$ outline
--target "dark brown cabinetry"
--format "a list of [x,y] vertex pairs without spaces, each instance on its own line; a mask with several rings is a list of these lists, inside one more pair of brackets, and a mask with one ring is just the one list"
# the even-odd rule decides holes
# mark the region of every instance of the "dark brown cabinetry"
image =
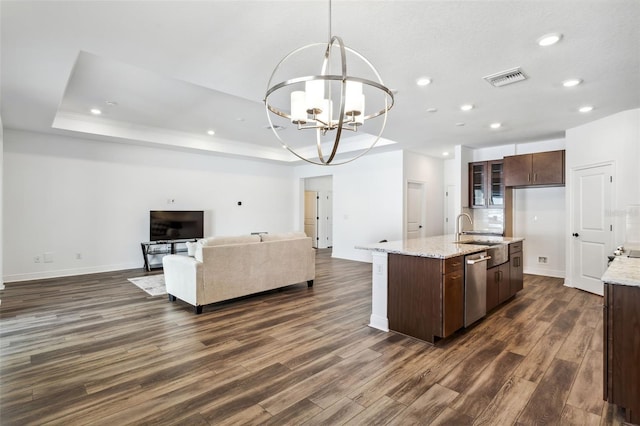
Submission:
[[504,173],[504,185],[508,187],[537,186],[561,186],[565,184],[565,150],[559,150],[557,151],[542,152],[536,153],[511,156],[504,157],[503,161]]
[[464,299],[464,268],[462,256],[445,259],[440,259],[394,254],[388,254],[388,299],[387,306],[389,325],[391,330],[434,343],[436,337],[447,337],[463,326]]
[[515,295],[519,291],[523,289],[523,258],[522,251],[523,243],[520,241],[509,245],[509,259],[510,269],[509,273],[510,287],[510,294]]
[[438,335],[441,337],[446,337],[463,327],[464,313],[464,278],[463,257],[459,256],[453,258],[445,259],[444,264],[442,294],[442,332]]
[[604,283],[604,317],[603,327],[604,377],[603,396],[608,402],[624,408],[627,421],[636,424],[640,424],[640,362],[640,302],[640,287],[610,284]]
[[504,208],[504,183],[503,160],[496,160],[494,161],[474,162],[469,164],[469,206],[472,208]]
[[511,296],[510,291],[510,274],[509,263],[506,263],[487,269],[487,288],[486,292],[487,298],[487,312],[494,308],[506,300]]
[[509,244],[509,261],[500,265],[487,269],[487,288],[486,292],[487,302],[487,312],[504,302],[513,296],[519,291],[523,289],[523,272],[522,253],[523,243],[520,241]]

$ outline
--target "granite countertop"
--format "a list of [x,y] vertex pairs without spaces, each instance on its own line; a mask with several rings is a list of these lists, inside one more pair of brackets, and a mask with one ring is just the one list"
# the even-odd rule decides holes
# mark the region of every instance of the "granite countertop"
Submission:
[[[454,233],[445,235],[413,239],[392,241],[384,243],[377,243],[368,245],[356,246],[355,249],[360,249],[390,253],[443,259],[482,251],[487,249],[487,246],[471,244],[463,244],[457,243]],[[524,238],[514,237],[462,235],[458,241],[472,241],[496,243],[502,243],[506,244],[524,240]]]
[[625,244],[625,253],[615,257],[601,278],[602,281],[609,284],[616,284],[640,287],[640,258],[629,258],[627,253],[631,250],[636,250],[640,249],[640,245]]

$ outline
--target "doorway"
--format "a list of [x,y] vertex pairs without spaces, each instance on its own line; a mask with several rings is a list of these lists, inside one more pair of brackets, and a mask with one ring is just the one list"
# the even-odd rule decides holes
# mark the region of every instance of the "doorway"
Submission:
[[318,230],[319,226],[318,207],[318,192],[314,191],[304,191],[304,231],[307,236],[308,237],[312,238],[312,246],[317,249],[318,246]]
[[447,185],[445,192],[445,222],[444,224],[445,234],[455,234],[455,220],[456,216],[455,203],[455,199],[454,194],[456,194],[456,189],[455,185]]
[[323,176],[304,179],[304,210],[303,214],[304,222],[304,230],[308,237],[312,237],[314,248],[332,248],[333,210],[332,176]]
[[407,196],[406,233],[406,239],[412,239],[419,238],[424,236],[424,213],[425,209],[424,184],[423,182],[409,181],[407,183]]
[[603,295],[603,286],[601,278],[607,267],[607,255],[613,251],[613,220],[611,213],[613,186],[613,164],[608,164],[573,169],[571,173],[571,203],[570,224],[571,240],[570,244],[571,268],[571,286],[596,294]]

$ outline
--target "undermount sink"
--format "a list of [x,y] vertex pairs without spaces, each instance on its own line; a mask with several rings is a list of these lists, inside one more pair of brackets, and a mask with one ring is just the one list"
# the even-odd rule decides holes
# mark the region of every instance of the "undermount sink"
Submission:
[[466,240],[464,241],[457,241],[454,243],[461,244],[470,244],[477,245],[492,246],[504,244],[505,243],[500,242],[496,242],[478,241],[474,241]]
[[461,244],[465,244],[483,246],[487,246],[487,256],[490,256],[490,258],[487,262],[487,268],[490,268],[494,266],[499,265],[508,261],[508,244],[501,242],[494,242],[471,240],[467,240],[463,241],[457,241],[454,243]]

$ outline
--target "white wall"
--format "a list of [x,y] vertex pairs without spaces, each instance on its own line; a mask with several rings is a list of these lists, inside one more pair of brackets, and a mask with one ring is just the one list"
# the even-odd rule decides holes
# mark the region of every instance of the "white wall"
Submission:
[[355,249],[355,246],[373,243],[386,239],[390,241],[402,239],[403,215],[403,155],[402,150],[377,154],[368,154],[351,163],[338,166],[324,166],[306,165],[296,166],[294,172],[296,177],[294,187],[299,199],[294,212],[299,227],[302,222],[303,206],[302,193],[304,189],[303,179],[316,176],[323,176],[329,173],[333,176],[333,257],[360,261],[371,262],[371,253],[366,250]]
[[424,236],[426,237],[444,234],[444,191],[445,187],[444,180],[444,160],[407,151],[404,151],[404,201],[403,228],[406,224],[406,211],[407,201],[406,197],[407,189],[407,183],[411,181],[416,182],[423,182],[425,186],[426,206],[426,216],[424,224]]
[[4,153],[3,130],[2,119],[0,115],[0,290],[4,289],[3,268],[4,239],[3,236],[3,202],[4,198],[3,194],[4,182]]
[[[205,235],[229,235],[259,231],[278,232],[302,229],[295,226],[292,212],[295,199],[291,184],[293,172],[291,167],[255,161],[220,157],[115,143],[111,143],[11,130],[4,132],[4,197],[4,246],[11,248],[3,252],[5,281],[11,281],[143,267],[140,242],[149,240],[149,210],[205,210]],[[53,263],[34,263],[34,257],[45,253],[52,253]],[[168,204],[167,199],[175,199],[174,204]],[[76,259],[76,253],[81,253],[82,259]]]
[[[523,262],[525,273],[558,277],[564,277],[566,261],[565,256],[566,234],[565,215],[566,217],[565,187],[551,187],[549,188],[522,188],[514,189],[513,212],[513,232],[514,236],[525,238]],[[555,139],[506,145],[473,150],[471,161],[485,161],[503,158],[504,156],[565,149],[565,139]],[[483,219],[474,214],[479,226],[483,226]],[[538,263],[538,257],[547,257],[547,263]]]
[[[514,236],[525,237],[523,263],[525,273],[557,277],[565,277],[565,252],[566,230],[564,218],[565,212],[565,197],[566,191],[565,187],[551,187],[549,188],[521,188],[514,190]],[[540,262],[539,257],[546,257],[547,263]]]
[[[571,170],[586,166],[612,162],[614,169],[614,197],[612,214],[614,230],[614,247],[625,242],[626,217],[629,205],[640,204],[640,108],[619,113],[566,131],[567,152],[566,153],[567,189],[570,189]],[[571,262],[567,262],[567,277],[570,277]],[[566,221],[567,227],[571,226],[571,218],[567,217]],[[569,245],[567,246],[567,257],[570,261]],[[571,193],[567,191],[567,200],[570,200]]]

